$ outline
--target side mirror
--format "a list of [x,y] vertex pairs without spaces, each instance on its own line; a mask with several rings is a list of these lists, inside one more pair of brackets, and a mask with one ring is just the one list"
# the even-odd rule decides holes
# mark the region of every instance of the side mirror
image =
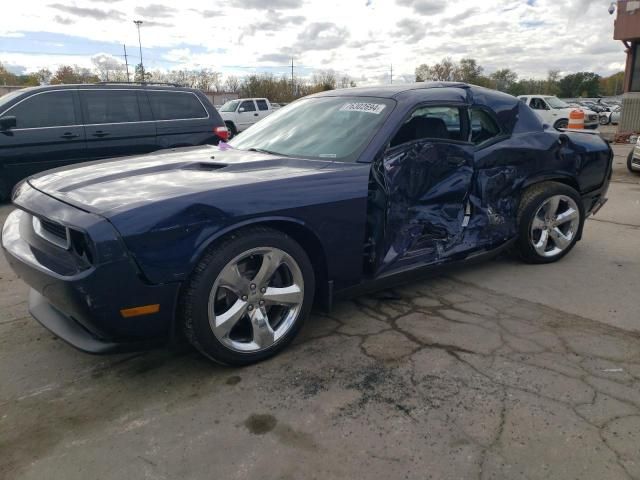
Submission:
[[6,116],[0,118],[0,129],[3,130],[8,130],[17,126],[17,121],[15,116]]
[[244,112],[245,110],[245,108],[244,107],[240,107],[238,111],[240,113]]

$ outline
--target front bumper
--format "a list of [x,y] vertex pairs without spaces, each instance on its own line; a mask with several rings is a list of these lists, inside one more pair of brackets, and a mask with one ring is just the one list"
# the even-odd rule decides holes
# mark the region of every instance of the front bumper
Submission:
[[[171,335],[179,284],[152,285],[146,282],[118,239],[114,228],[105,220],[62,203],[32,189],[14,200],[22,209],[13,211],[8,217],[2,230],[2,248],[9,264],[16,274],[31,287],[29,311],[39,322],[57,336],[83,351],[94,353],[107,353],[137,350],[165,340]],[[96,262],[88,268],[74,268],[71,252],[50,244],[33,233],[32,215],[52,210],[54,206],[64,223],[87,232],[96,244]],[[119,310],[150,304],[160,304],[159,312],[148,315],[125,318]]]

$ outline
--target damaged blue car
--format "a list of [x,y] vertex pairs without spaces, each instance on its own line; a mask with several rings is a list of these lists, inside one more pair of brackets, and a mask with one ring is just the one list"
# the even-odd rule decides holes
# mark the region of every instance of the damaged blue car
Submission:
[[598,134],[556,130],[542,124],[531,109],[512,96],[463,83],[423,83],[327,91],[301,99],[267,117],[227,144],[187,148],[48,171],[29,178],[13,190],[14,209],[3,226],[2,245],[10,265],[31,288],[29,307],[32,315],[57,336],[88,353],[127,352],[183,336],[208,357],[223,364],[242,365],[262,360],[282,350],[297,335],[314,302],[329,309],[334,299],[406,280],[415,273],[490,256],[511,245],[525,262],[541,264],[560,260],[581,239],[585,218],[604,205],[612,169],[612,151]]

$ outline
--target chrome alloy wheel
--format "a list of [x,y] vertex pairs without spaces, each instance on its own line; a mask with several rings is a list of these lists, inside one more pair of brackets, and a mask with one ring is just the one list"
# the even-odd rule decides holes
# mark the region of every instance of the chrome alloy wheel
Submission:
[[284,337],[294,324],[301,311],[304,298],[304,279],[300,268],[292,256],[281,250],[273,247],[262,247],[249,250],[237,256],[226,265],[216,279],[209,296],[208,311],[209,324],[216,338],[225,346],[235,351],[251,353],[267,349]]
[[541,256],[549,258],[559,254],[569,247],[577,234],[580,223],[580,211],[575,201],[570,197],[563,195],[556,195],[549,198],[540,206],[535,215],[530,228],[530,240],[537,253]]

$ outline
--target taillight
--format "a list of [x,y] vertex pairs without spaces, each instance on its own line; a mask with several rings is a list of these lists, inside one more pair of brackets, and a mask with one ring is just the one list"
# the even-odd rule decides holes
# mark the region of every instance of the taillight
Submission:
[[219,137],[222,140],[226,142],[229,138],[229,131],[227,127],[225,126],[218,126],[220,127],[215,127],[213,131],[215,135]]

